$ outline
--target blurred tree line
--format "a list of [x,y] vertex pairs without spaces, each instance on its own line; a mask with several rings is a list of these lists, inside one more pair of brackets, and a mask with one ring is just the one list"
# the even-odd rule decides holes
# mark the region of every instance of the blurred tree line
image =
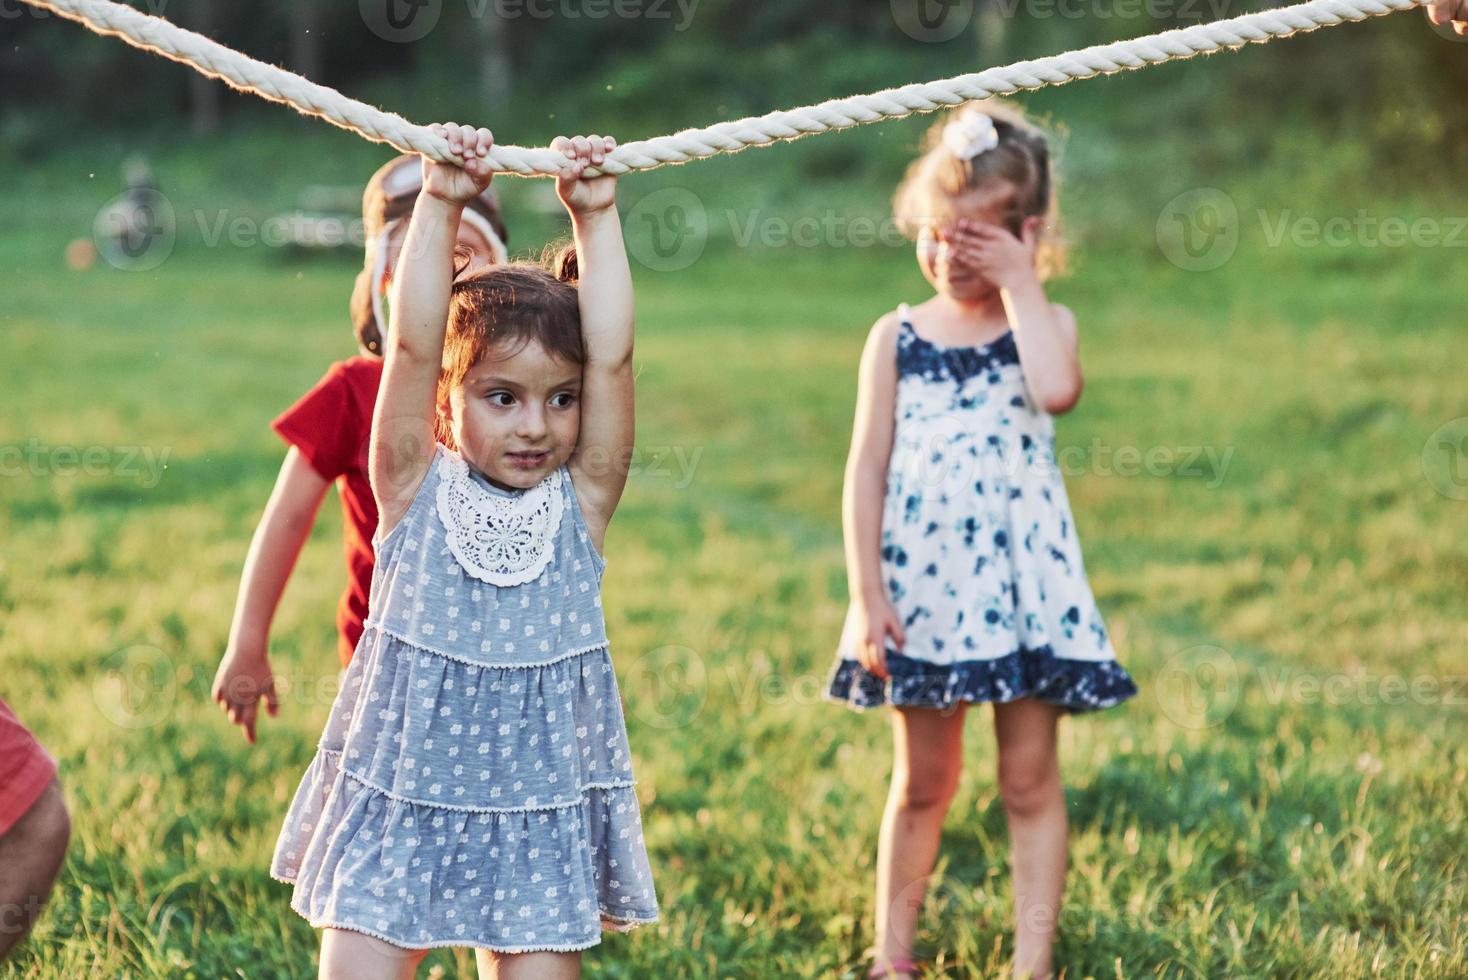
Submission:
[[[1277,6],[1258,0],[633,0],[257,0],[130,0],[133,7],[160,15],[249,54],[421,121],[455,118],[499,126],[544,128],[558,106],[575,110],[575,118],[645,135],[917,80],[925,80]],[[1402,12],[1372,23],[1331,28],[1317,41],[1290,40],[1248,49],[1246,70],[1217,71],[1205,85],[1159,84],[1155,104],[1128,116],[1141,129],[1171,126],[1202,134],[1248,131],[1264,142],[1281,126],[1364,142],[1385,168],[1415,177],[1463,172],[1468,115],[1468,45],[1438,37],[1418,12]],[[222,83],[12,0],[0,2],[0,152],[13,157],[43,150],[42,132],[59,124],[109,128],[189,126],[202,133],[284,112],[229,91]],[[400,16],[437,16],[434,28],[411,42],[389,39],[370,25],[390,7]],[[950,39],[942,29],[917,40],[907,6],[924,5],[925,22],[960,27]],[[1247,138],[1218,139],[1217,151],[1231,156],[1261,153]]]

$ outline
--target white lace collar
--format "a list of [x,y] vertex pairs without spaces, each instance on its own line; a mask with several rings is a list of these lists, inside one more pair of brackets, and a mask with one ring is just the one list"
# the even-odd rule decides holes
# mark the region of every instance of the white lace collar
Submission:
[[438,463],[437,511],[445,530],[448,548],[470,576],[496,586],[512,586],[534,581],[544,572],[554,553],[553,547],[563,516],[562,471],[558,469],[535,486],[521,492],[499,495],[473,479],[468,463],[459,454],[445,450]]

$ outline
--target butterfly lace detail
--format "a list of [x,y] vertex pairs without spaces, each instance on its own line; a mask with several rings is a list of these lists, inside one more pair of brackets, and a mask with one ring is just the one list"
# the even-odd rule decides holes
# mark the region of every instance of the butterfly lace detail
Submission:
[[470,576],[496,586],[512,586],[534,581],[543,573],[554,554],[553,546],[563,517],[562,471],[557,470],[538,485],[514,496],[498,496],[473,481],[467,461],[454,453],[440,458],[436,508],[445,529],[448,548]]

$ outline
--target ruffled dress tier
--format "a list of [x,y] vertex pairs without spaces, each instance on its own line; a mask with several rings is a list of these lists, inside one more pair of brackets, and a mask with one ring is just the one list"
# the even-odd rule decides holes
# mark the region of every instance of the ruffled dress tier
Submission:
[[593,546],[566,466],[529,491],[507,491],[492,484],[455,453],[441,445],[406,514],[388,534],[377,539],[369,618],[313,758],[291,804],[272,859],[271,875],[294,885],[290,905],[314,926],[356,930],[404,947],[471,946],[506,952],[583,949],[599,942],[603,930],[623,931],[658,919],[658,908],[645,847],[624,720],[601,607],[600,585],[605,563]]

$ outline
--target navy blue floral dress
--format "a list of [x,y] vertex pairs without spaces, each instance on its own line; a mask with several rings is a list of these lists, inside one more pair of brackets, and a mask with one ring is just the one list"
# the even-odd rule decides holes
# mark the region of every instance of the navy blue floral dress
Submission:
[[887,648],[888,680],[866,672],[857,661],[855,617],[850,609],[825,697],[862,709],[884,704],[945,708],[960,702],[1005,702],[1028,696],[1078,712],[1114,706],[1138,693],[1133,680],[1118,662],[1086,578],[1073,518],[1055,455],[1053,418],[1030,402],[1012,332],[978,348],[937,345],[917,335],[904,304],[896,352],[898,373],[894,432],[882,519],[881,564],[886,591],[904,625],[903,651]]

